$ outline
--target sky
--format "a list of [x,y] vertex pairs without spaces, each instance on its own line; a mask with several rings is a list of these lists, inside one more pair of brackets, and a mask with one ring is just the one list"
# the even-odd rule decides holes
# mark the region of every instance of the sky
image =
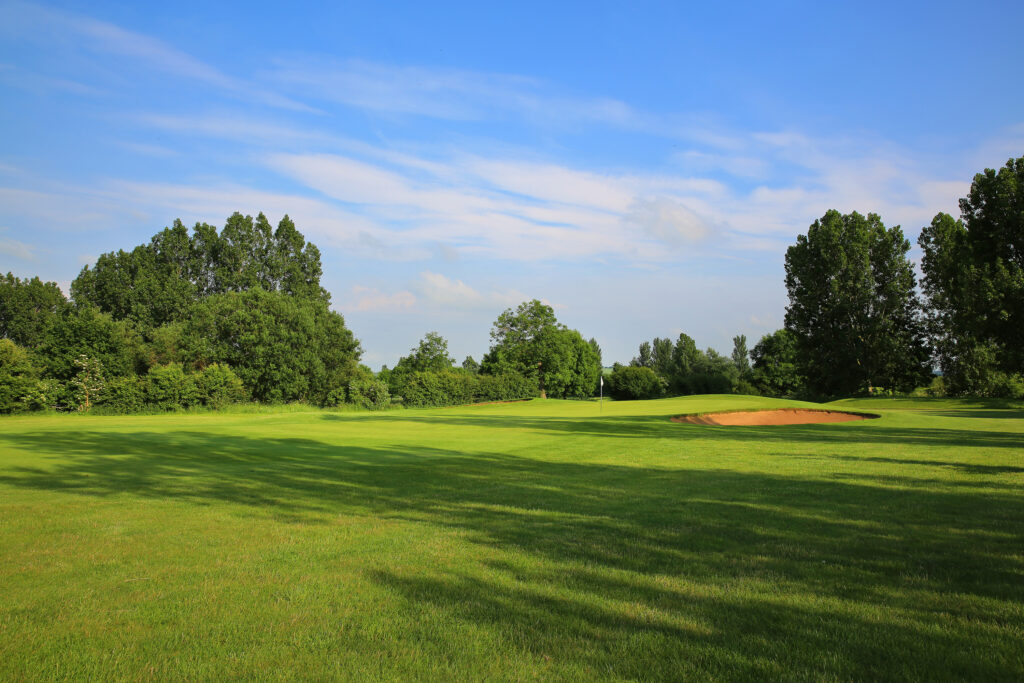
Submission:
[[323,253],[323,284],[363,347],[368,366],[392,365],[430,330],[445,335],[457,360],[487,352],[491,325],[503,310],[535,297],[551,305],[561,322],[600,342],[605,364],[630,361],[642,340],[688,333],[701,346],[729,353],[734,335],[746,334],[749,345],[784,324],[784,250],[827,210],[873,212],[914,240],[939,210],[954,214],[975,173],[1024,154],[1023,4],[1014,2],[686,3],[681,2],[353,3],[111,3],[100,1],[39,4],[0,1],[0,271],[68,284],[102,253],[141,244],[176,218],[222,226],[230,213],[265,214],[275,224],[286,212]]

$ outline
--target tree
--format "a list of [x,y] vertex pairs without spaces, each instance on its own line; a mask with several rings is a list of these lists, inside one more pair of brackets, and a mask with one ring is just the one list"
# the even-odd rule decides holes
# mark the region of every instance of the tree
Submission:
[[809,227],[786,252],[786,284],[790,301],[786,314],[786,328],[794,335],[800,371],[812,393],[829,397],[860,393],[875,385],[908,392],[930,377],[929,355],[913,269],[907,257],[910,246],[899,227],[886,228],[877,214],[863,216],[855,212],[844,215],[832,209]]
[[649,367],[636,365],[626,366],[619,365],[608,377],[608,394],[619,400],[632,400],[657,398],[663,394],[666,386],[665,381],[661,378]]
[[8,272],[6,276],[0,277],[0,338],[10,339],[17,345],[28,348],[33,348],[38,345],[48,324],[68,309],[69,304],[55,282],[42,282],[38,277],[21,279]]
[[447,340],[436,332],[428,332],[415,348],[411,349],[410,355],[400,359],[395,369],[409,371],[426,371],[435,372],[452,368],[455,360],[448,355],[448,345]]
[[89,411],[92,405],[104,387],[104,375],[102,363],[98,359],[89,357],[81,354],[74,362],[76,373],[71,383],[77,390],[77,399],[78,409],[82,411]]
[[137,246],[131,251],[110,252],[100,256],[92,268],[86,265],[70,287],[76,305],[95,305],[118,320],[127,319],[148,328],[183,319],[194,302],[211,295],[259,288],[329,303],[329,294],[319,285],[322,272],[319,249],[306,241],[287,215],[283,217],[275,232],[262,212],[254,219],[236,212],[228,219],[221,233],[206,223],[196,224],[191,235],[180,220],[152,237],[148,244]]
[[244,292],[229,292],[210,296],[193,305],[183,330],[184,357],[198,370],[216,363],[227,364],[236,373],[255,400],[264,402],[307,401],[319,404],[325,401],[332,390],[345,387],[356,372],[361,349],[339,313],[330,310],[323,301],[255,288]]
[[472,374],[479,374],[480,370],[480,364],[475,361],[472,356],[467,356],[462,363],[461,367]]
[[645,341],[640,344],[638,351],[638,356],[631,361],[631,365],[638,367],[652,368],[654,364],[652,350],[650,342]]
[[491,332],[492,345],[481,366],[481,372],[493,375],[511,372],[522,375],[536,382],[541,396],[572,397],[585,397],[592,394],[600,373],[600,359],[593,347],[576,332],[559,324],[552,308],[535,299],[503,312],[495,322]]
[[676,392],[682,394],[691,394],[698,392],[692,380],[692,376],[697,372],[701,357],[701,353],[698,349],[693,339],[684,333],[680,333],[672,351],[669,381],[671,388]]
[[803,382],[797,369],[797,355],[795,338],[788,330],[782,329],[768,335],[764,335],[751,351],[753,362],[751,375],[754,386],[762,395],[780,397],[791,397],[799,394],[802,390]]
[[922,249],[922,285],[929,312],[929,328],[948,387],[953,393],[985,393],[985,387],[994,382],[999,383],[998,373],[1013,375],[1024,373],[1024,160],[1011,158],[998,172],[989,168],[975,176],[968,196],[960,200],[961,220],[940,212],[922,232],[918,241]]
[[733,338],[734,347],[731,356],[732,361],[736,368],[742,378],[746,378],[749,374],[750,370],[749,354],[745,335],[738,335]]

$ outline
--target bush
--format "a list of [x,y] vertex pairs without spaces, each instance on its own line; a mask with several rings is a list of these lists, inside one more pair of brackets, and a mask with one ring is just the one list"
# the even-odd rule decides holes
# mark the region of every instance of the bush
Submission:
[[435,372],[424,371],[408,373],[404,379],[402,390],[405,405],[413,407],[460,405],[473,402],[478,382],[476,377],[465,371],[444,370]]
[[382,409],[388,407],[391,403],[391,398],[388,386],[385,382],[371,378],[360,378],[349,383],[347,393],[348,402],[357,406],[368,409]]
[[617,366],[608,377],[609,394],[616,399],[629,400],[657,398],[665,392],[666,384],[651,368],[632,366]]
[[214,363],[195,375],[194,379],[199,401],[204,405],[214,409],[218,409],[230,404],[240,402],[246,398],[246,391],[241,380],[228,365]]
[[37,386],[38,370],[32,365],[28,352],[18,346],[8,339],[0,339],[0,413],[12,413],[30,410],[30,397]]
[[478,386],[475,399],[480,402],[508,401],[535,397],[538,393],[537,382],[518,373],[503,373],[492,375],[479,375]]
[[134,375],[127,376],[113,379],[108,382],[100,399],[97,403],[106,412],[121,414],[128,414],[142,412],[146,406],[146,395],[143,383],[138,376]]
[[200,396],[195,382],[191,376],[185,374],[180,364],[173,363],[151,368],[145,377],[145,390],[146,402],[153,407],[163,410],[175,410],[179,408],[186,408],[198,405]]

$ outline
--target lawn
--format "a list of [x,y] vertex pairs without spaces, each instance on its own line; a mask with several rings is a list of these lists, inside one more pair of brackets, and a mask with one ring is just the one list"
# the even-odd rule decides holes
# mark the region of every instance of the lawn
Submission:
[[437,680],[610,679],[1024,679],[1024,405],[936,400],[862,400],[832,405],[882,414],[878,420],[819,425],[723,427],[674,424],[668,417],[683,413],[803,404],[746,397],[690,397],[656,401],[606,403],[546,401],[460,408],[366,413],[299,411],[123,417],[31,416],[0,419],[0,679],[371,679]]

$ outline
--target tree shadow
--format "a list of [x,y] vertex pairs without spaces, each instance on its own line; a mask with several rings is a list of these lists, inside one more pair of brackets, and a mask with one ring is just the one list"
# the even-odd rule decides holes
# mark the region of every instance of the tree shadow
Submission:
[[[1012,632],[1020,627],[1024,590],[1024,501],[1017,491],[952,491],[917,485],[898,490],[865,482],[720,469],[681,469],[543,460],[506,454],[404,445],[340,446],[307,438],[254,438],[198,432],[40,432],[0,435],[0,443],[42,453],[61,453],[61,460],[3,471],[2,485],[102,497],[125,495],[186,501],[201,505],[229,503],[286,521],[325,523],[341,514],[387,517],[457,531],[469,543],[490,549],[481,565],[367,571],[368,577],[408,598],[412,604],[496,631],[539,657],[561,658],[553,671],[570,659],[591,675],[676,679],[682,671],[698,676],[779,677],[803,670],[808,676],[867,678],[910,676],[1018,678],[1024,670]],[[618,425],[632,435],[686,433],[687,427],[644,419]],[[573,432],[609,435],[607,423],[585,419]],[[568,431],[568,424],[543,428],[541,419],[511,418],[523,428]],[[942,615],[952,610],[975,626],[950,628]],[[836,438],[805,429],[785,429],[818,441]],[[984,661],[978,651],[1001,653]]]
[[1024,431],[994,431],[899,427],[887,424],[884,417],[878,420],[817,424],[764,426],[709,426],[670,422],[672,415],[580,418],[559,418],[499,415],[454,415],[410,412],[400,414],[344,416],[325,414],[324,420],[375,422],[379,421],[406,422],[418,424],[474,427],[480,429],[510,429],[545,432],[549,431],[590,436],[605,436],[617,438],[648,439],[656,438],[681,440],[716,439],[731,441],[850,444],[897,444],[919,446],[943,445],[970,448],[1024,448]]

